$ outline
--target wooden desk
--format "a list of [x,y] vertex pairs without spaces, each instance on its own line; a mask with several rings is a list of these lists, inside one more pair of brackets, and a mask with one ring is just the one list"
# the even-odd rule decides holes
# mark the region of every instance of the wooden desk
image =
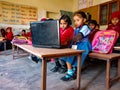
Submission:
[[120,46],[116,46],[115,45],[114,50],[116,50],[120,51]]
[[79,57],[76,59],[78,59],[77,72],[77,88],[75,89],[80,90],[80,86],[81,76],[81,58],[82,52],[85,52],[82,50],[78,50],[67,48],[69,49],[57,49],[43,48],[38,48],[28,45],[22,45],[14,44],[12,48],[13,56],[13,60],[14,58],[14,46],[16,46],[36,56],[37,56],[42,59],[42,80],[41,85],[42,83],[41,90],[46,90],[46,74],[47,60],[50,58],[54,58],[58,57],[59,59],[59,57],[70,56],[75,56]]

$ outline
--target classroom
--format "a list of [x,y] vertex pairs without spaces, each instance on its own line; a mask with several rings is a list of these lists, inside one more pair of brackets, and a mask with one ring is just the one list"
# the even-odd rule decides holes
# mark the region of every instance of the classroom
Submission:
[[120,28],[120,0],[0,0],[0,90],[120,90]]

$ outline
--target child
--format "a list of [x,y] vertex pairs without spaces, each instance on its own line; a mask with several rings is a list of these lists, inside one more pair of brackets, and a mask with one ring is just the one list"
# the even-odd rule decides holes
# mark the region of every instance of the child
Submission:
[[[70,46],[70,42],[71,42],[73,36],[74,30],[70,25],[72,24],[71,21],[70,17],[68,15],[65,15],[61,16],[61,17],[59,21],[60,23],[60,35],[61,45],[64,47],[69,47]],[[59,71],[57,72],[62,73],[66,72],[66,65],[64,61],[59,61],[57,57],[55,60],[55,67],[51,69],[51,71],[55,72]]]
[[[12,27],[7,27],[6,30],[5,38],[6,40],[6,45],[7,49],[11,49],[12,47],[12,46],[11,42],[13,38]],[[4,43],[2,43],[0,47],[0,50],[5,50],[3,49],[4,47]]]
[[22,36],[27,37],[26,30],[22,30],[21,35]]
[[[90,29],[87,25],[85,25],[86,20],[87,22],[87,17],[85,13],[81,11],[76,11],[78,12],[75,12],[73,17],[75,26],[74,35],[72,41],[73,39],[73,45],[74,43],[77,47],[77,50],[84,50],[86,51],[82,53],[82,61],[81,59],[82,63],[81,61],[82,67],[88,54],[91,50],[91,48],[92,48],[88,38],[89,35],[91,30]],[[75,68],[77,65],[77,57],[75,56],[68,56],[70,57],[66,57],[59,59],[62,60],[66,61],[67,67],[68,70],[66,75],[65,76],[61,78],[61,80],[66,81],[72,80],[76,78],[75,73],[75,69],[77,68]]]
[[5,36],[6,40],[7,40],[11,41],[13,38],[12,27],[7,27],[6,30],[6,35]]
[[100,26],[101,25],[97,24],[95,29],[100,30]]
[[[4,28],[1,28],[0,30],[1,34],[0,32],[0,36],[4,41],[6,33],[6,32]],[[3,51],[4,49],[4,43],[0,42],[0,51]]]
[[118,32],[119,36],[118,40],[116,44],[118,47],[120,44],[120,11],[116,11],[112,13],[110,17],[110,22],[107,28],[107,30],[114,30]]
[[2,37],[5,37],[6,33],[6,32],[4,28],[1,28],[1,33]]
[[7,49],[11,49],[12,47],[11,40],[12,42],[13,36],[12,27],[7,27],[6,29],[6,33],[5,37],[6,39],[6,43]]
[[96,29],[97,24],[98,25],[96,20],[90,20],[88,24],[91,30],[89,37],[90,42],[92,43],[92,41],[96,32],[101,31],[98,29]]

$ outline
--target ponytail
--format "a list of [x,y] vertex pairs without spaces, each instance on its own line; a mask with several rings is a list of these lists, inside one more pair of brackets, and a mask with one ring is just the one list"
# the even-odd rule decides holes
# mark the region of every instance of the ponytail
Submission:
[[86,22],[92,21],[91,20],[91,15],[88,11],[86,14],[86,17],[87,15]]
[[80,16],[81,16],[86,19],[86,22],[89,22],[91,19],[91,14],[87,12],[88,13],[86,13],[82,11],[78,10],[79,11],[74,12],[73,16],[77,15]]

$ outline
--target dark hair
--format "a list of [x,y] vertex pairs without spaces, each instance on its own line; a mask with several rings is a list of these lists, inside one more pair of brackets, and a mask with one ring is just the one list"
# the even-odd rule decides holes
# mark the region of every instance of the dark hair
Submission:
[[87,21],[85,22],[89,22],[90,21],[92,17],[90,13],[89,12],[85,13],[87,14]]
[[88,22],[88,26],[90,24],[94,24],[96,26],[97,25],[97,21],[95,20],[91,20]]
[[6,30],[8,30],[9,29],[11,33],[12,31],[12,27],[7,27]]
[[22,32],[26,32],[26,30],[22,30]]
[[70,17],[67,15],[62,15],[60,19],[59,18],[59,23],[62,19],[66,20],[64,21],[67,22],[69,26],[70,25],[72,24]]
[[55,19],[52,18],[50,18],[45,21],[51,21]]
[[91,14],[90,13],[86,13],[82,11],[78,11],[74,12],[73,16],[78,15],[76,16],[80,16],[80,15],[87,20],[85,21],[87,22],[91,20]]
[[6,32],[4,28],[0,28],[2,29],[0,30],[3,37],[5,37],[6,33]]
[[99,29],[100,25],[99,24],[95,25],[98,26]]

